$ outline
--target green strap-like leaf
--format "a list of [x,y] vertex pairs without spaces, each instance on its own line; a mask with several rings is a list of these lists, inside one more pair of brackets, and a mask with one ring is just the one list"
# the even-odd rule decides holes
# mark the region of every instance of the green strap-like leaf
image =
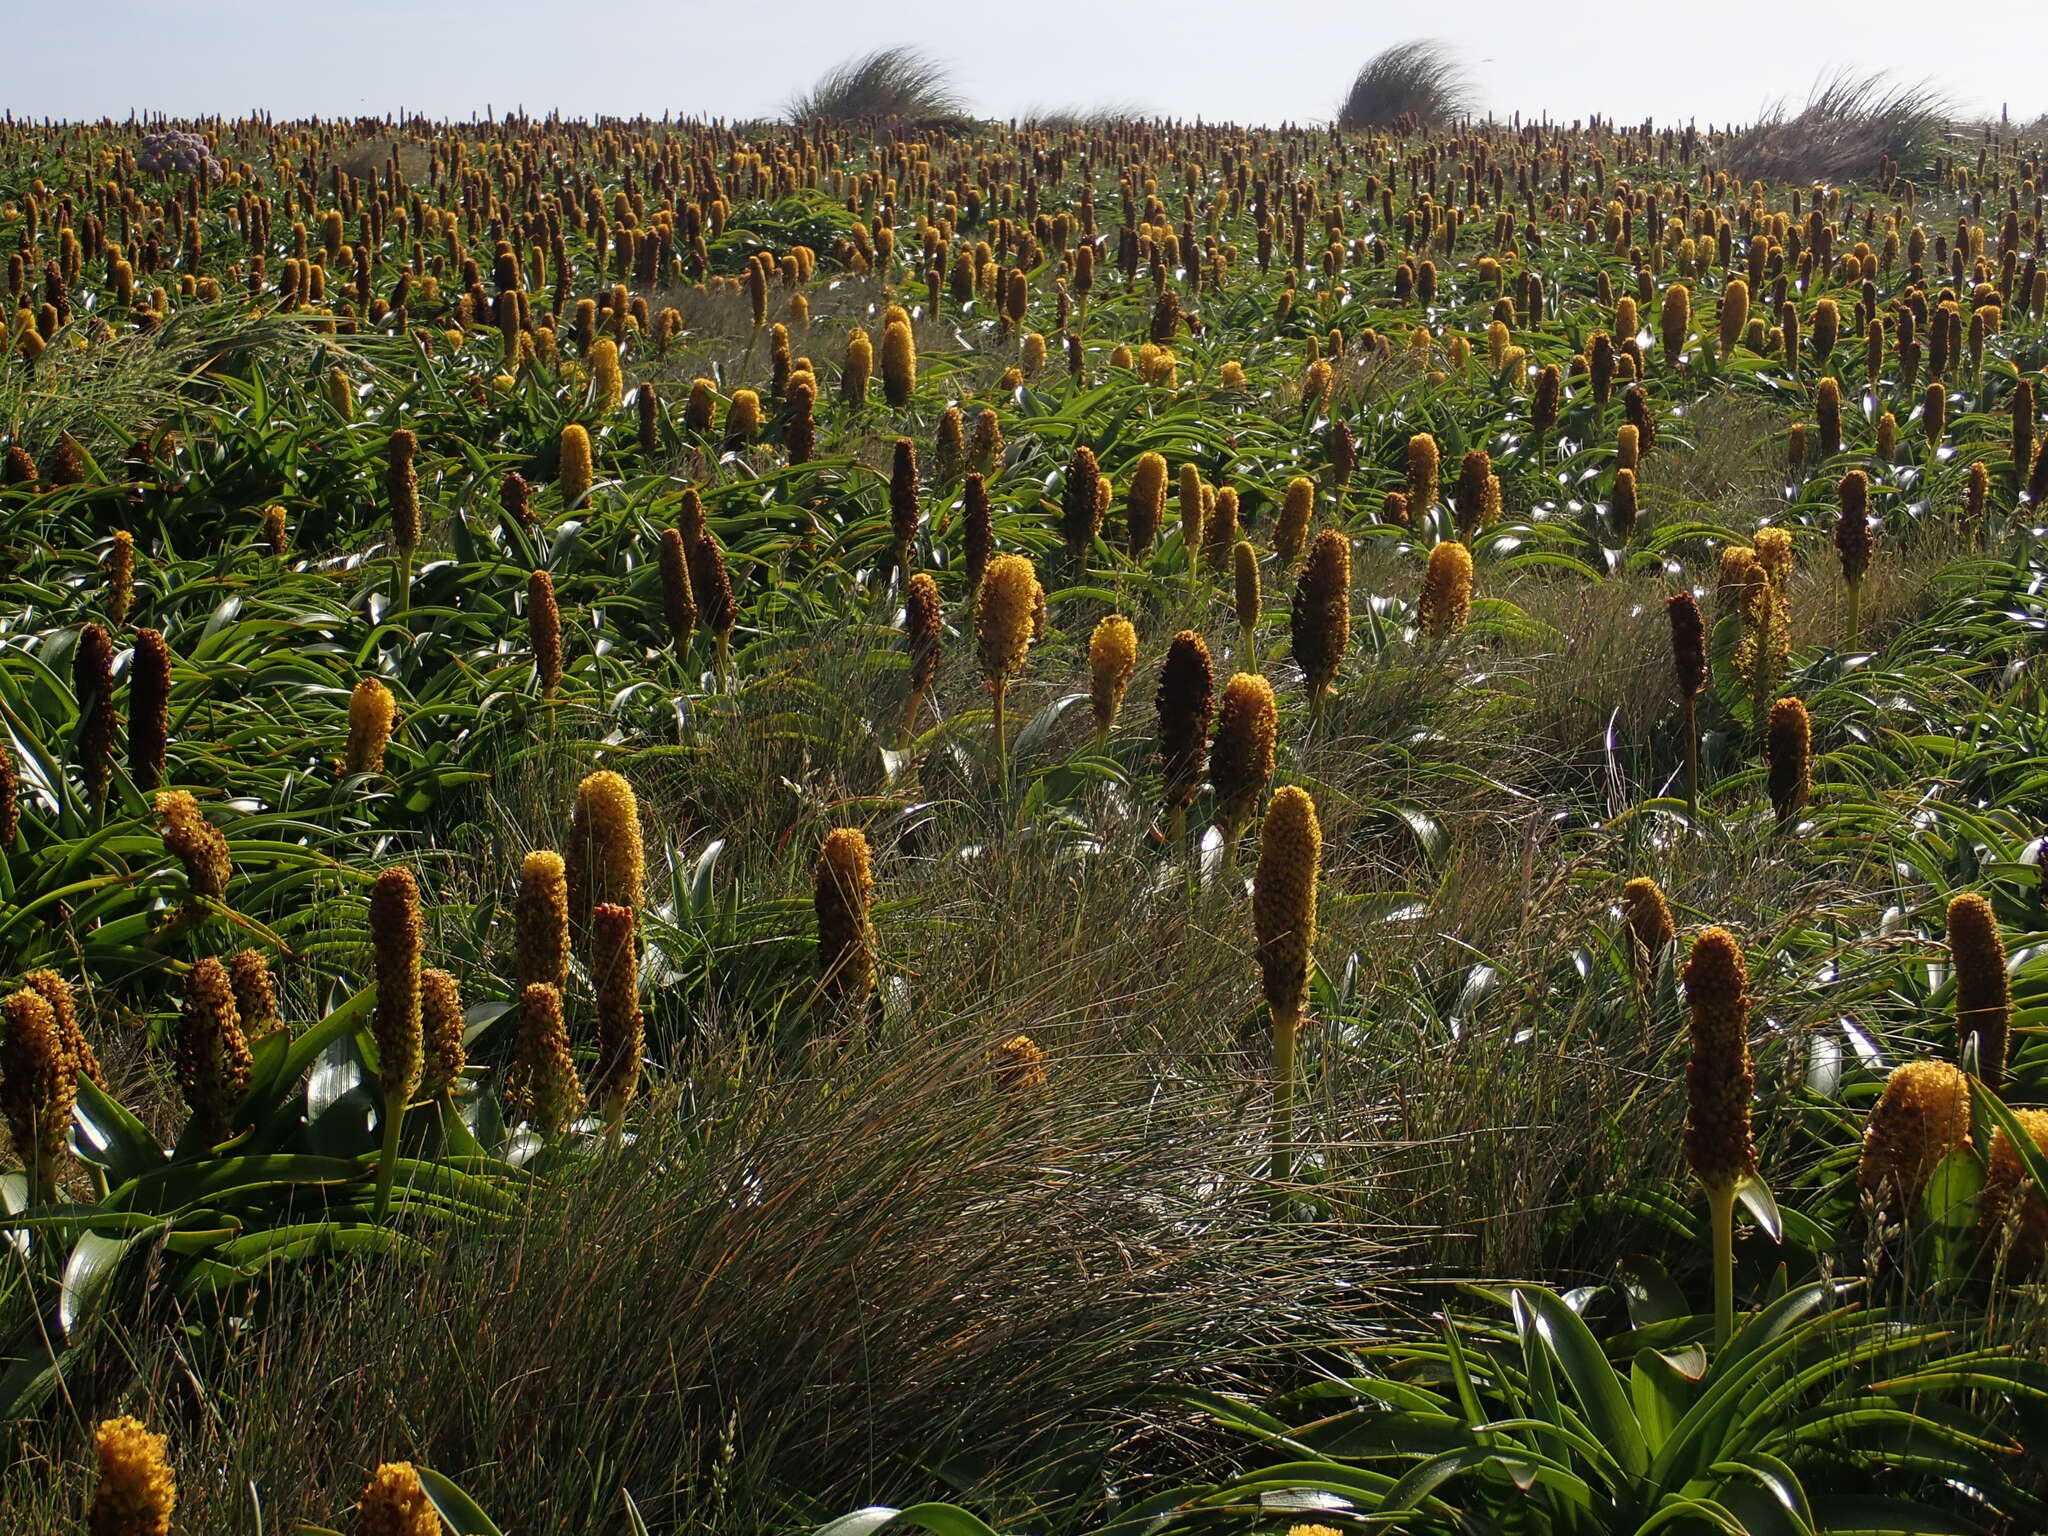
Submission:
[[994,1529],[964,1509],[945,1503],[925,1503],[900,1509],[883,1506],[875,1506],[849,1513],[816,1529],[813,1536],[868,1536],[872,1533],[894,1528],[913,1527],[941,1536],[996,1536]]
[[1592,1430],[1628,1475],[1640,1477],[1649,1469],[1650,1455],[1643,1432],[1619,1377],[1587,1325],[1555,1293],[1537,1286],[1516,1291],[1527,1302],[1540,1335],[1570,1382]]

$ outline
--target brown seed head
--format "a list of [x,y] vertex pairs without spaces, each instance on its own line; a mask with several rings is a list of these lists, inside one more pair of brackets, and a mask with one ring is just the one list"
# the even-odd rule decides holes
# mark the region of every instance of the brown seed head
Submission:
[[1300,574],[1292,606],[1291,629],[1294,655],[1303,672],[1311,699],[1321,693],[1333,680],[1348,647],[1350,628],[1350,603],[1351,548],[1348,538],[1338,529],[1325,529],[1319,534]]
[[192,897],[224,900],[232,869],[230,848],[224,836],[202,814],[195,798],[185,791],[158,792],[152,804],[162,824],[161,835],[165,849],[182,863]]
[[111,778],[111,764],[118,721],[112,701],[112,669],[114,650],[109,634],[96,623],[86,623],[81,628],[73,658],[73,686],[79,713],[78,745],[81,771],[90,800],[97,806],[105,803]]
[[1772,705],[1767,722],[1766,739],[1769,795],[1780,825],[1791,823],[1806,806],[1810,797],[1811,723],[1806,707],[1798,698],[1780,698]]
[[9,995],[0,1006],[0,1106],[12,1135],[15,1154],[30,1172],[38,1201],[53,1198],[57,1181],[68,1160],[68,1136],[73,1116],[79,1065],[65,1039],[56,1013],[42,993],[30,986]]
[[501,1090],[507,1124],[526,1123],[546,1139],[558,1138],[584,1110],[585,1101],[570,1049],[560,991],[550,984],[534,983],[522,989],[518,1035]]
[[130,712],[128,751],[130,775],[139,789],[152,790],[163,782],[169,730],[171,694],[171,657],[162,633],[152,628],[138,629],[130,669]]
[[417,474],[414,462],[417,444],[415,436],[409,428],[397,428],[388,438],[385,486],[391,521],[393,546],[406,555],[418,547],[421,531],[421,511]]
[[678,528],[668,528],[660,535],[659,562],[662,590],[663,619],[676,653],[680,656],[687,650],[691,633],[696,621],[697,611],[684,540]]
[[1682,977],[1689,1008],[1692,1050],[1687,1072],[1688,1114],[1684,1138],[1687,1161],[1701,1183],[1710,1188],[1732,1185],[1755,1171],[1754,1151],[1750,1133],[1750,1101],[1754,1080],[1747,1038],[1749,1005],[1747,968],[1738,942],[1725,929],[1709,928],[1696,939]]
[[1838,514],[1835,531],[1835,541],[1845,580],[1853,586],[1862,581],[1870,563],[1872,544],[1869,522],[1869,477],[1863,470],[1853,469],[1844,474],[1838,484]]
[[1682,696],[1688,700],[1697,695],[1706,682],[1708,669],[1704,621],[1692,592],[1685,590],[1666,599],[1675,676]]
[[1248,826],[1274,770],[1278,722],[1275,695],[1269,682],[1259,674],[1237,673],[1225,686],[1210,753],[1209,774],[1216,800],[1216,820],[1227,841],[1233,841]]
[[592,921],[591,977],[597,1000],[597,1056],[589,1091],[591,1098],[604,1107],[607,1119],[616,1119],[637,1090],[644,1040],[643,1018],[639,1000],[636,914],[630,908],[608,903],[594,907]]
[[217,959],[208,955],[197,961],[188,976],[173,1053],[178,1079],[193,1121],[205,1145],[215,1145],[227,1136],[233,1113],[247,1091],[252,1063],[241,1028],[230,975]]
[[409,870],[396,866],[382,871],[371,886],[368,911],[376,990],[372,1031],[378,1047],[382,1093],[394,1113],[412,1098],[420,1083],[422,1058],[420,975],[424,936],[417,883]]
[[266,956],[254,949],[244,949],[231,956],[228,967],[239,1020],[246,1036],[259,1036],[281,1026],[274,980]]
[[1164,804],[1169,812],[1182,810],[1192,800],[1200,784],[1213,710],[1213,668],[1206,643],[1198,633],[1183,629],[1171,642],[1157,689],[1156,702]]
[[1084,444],[1076,447],[1070,460],[1062,494],[1061,531],[1071,566],[1078,572],[1085,567],[1086,559],[1099,530],[1102,512],[1099,486],[1100,472],[1094,452]]
[[1956,1025],[1959,1050],[1973,1039],[1976,1045],[1977,1074],[1995,1093],[2000,1089],[2007,1063],[2012,1004],[2005,949],[1995,913],[1984,896],[1970,891],[1954,897],[1947,910],[1946,936],[1956,983]]
[[920,522],[920,481],[915,444],[910,438],[897,438],[894,446],[889,496],[891,527],[899,563],[908,565]]
[[527,588],[527,614],[530,643],[534,656],[536,674],[543,697],[552,696],[559,687],[563,671],[562,626],[551,575],[544,570],[536,570],[530,573]]
[[1276,1017],[1299,1020],[1304,1010],[1317,926],[1317,887],[1322,841],[1316,806],[1306,791],[1290,784],[1275,792],[1263,823],[1254,884],[1253,911],[1257,953],[1265,999]]
[[870,915],[872,880],[869,844],[864,834],[855,828],[836,828],[823,839],[814,873],[814,906],[818,930],[818,962],[824,994],[835,1003],[865,1003],[875,989],[874,938]]
[[[2028,1177],[2017,1148],[2003,1128],[1994,1133],[1979,1205],[1979,1232],[1988,1255],[2003,1255],[2007,1273],[2016,1279],[2033,1277],[2048,1259],[2048,1195]],[[2014,1111],[2016,1119],[2039,1151],[2048,1155],[2048,1110],[2021,1109]]]
[[1460,540],[1469,544],[1474,534],[1487,523],[1488,483],[1492,473],[1490,456],[1485,449],[1471,449],[1464,455],[1454,493],[1454,507]]
[[1653,983],[1664,954],[1677,939],[1676,926],[1666,897],[1655,880],[1641,877],[1628,881],[1624,889],[1622,904],[1632,966],[1639,985],[1647,992]]

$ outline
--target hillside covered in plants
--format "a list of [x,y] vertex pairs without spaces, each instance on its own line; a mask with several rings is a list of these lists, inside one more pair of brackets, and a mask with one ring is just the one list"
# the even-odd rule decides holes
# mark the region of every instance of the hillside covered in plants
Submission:
[[779,125],[659,120],[0,124],[0,1530],[125,1536],[1014,1533],[2029,1532],[2048,1520],[2048,655],[2047,135],[1949,123],[1917,97],[1850,80],[1744,131],[1478,122],[1422,49],[1375,60],[1332,126],[1276,129],[1074,115],[980,122],[899,54],[850,65]]

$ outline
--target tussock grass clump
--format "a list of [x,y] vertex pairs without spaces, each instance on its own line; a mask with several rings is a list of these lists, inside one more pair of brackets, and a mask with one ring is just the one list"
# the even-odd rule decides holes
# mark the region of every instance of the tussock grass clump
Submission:
[[1469,82],[1446,43],[1419,38],[1389,47],[1369,60],[1355,77],[1336,113],[1338,127],[1349,131],[1398,128],[1410,131],[1444,126],[1471,113],[1473,96]]
[[923,127],[960,127],[969,120],[966,103],[953,86],[949,68],[918,49],[904,44],[879,49],[834,67],[809,90],[793,99],[787,110],[791,123],[866,121],[890,121]]
[[1791,113],[1781,99],[1723,147],[1721,158],[1730,173],[1743,179],[1803,184],[1867,181],[1887,162],[1910,171],[1923,167],[1931,158],[1951,115],[1951,106],[1939,92],[1925,83],[1897,82],[1882,72],[1860,75],[1845,69],[1819,80],[1800,109]]

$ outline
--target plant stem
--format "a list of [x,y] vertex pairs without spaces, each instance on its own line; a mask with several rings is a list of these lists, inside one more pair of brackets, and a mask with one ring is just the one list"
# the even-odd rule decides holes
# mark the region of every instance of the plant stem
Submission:
[[994,691],[993,722],[996,762],[999,783],[1006,798],[1008,778],[1006,742],[1006,722],[1005,705],[1008,679],[999,681]]
[[383,1145],[378,1172],[375,1211],[377,1222],[383,1222],[388,1214],[394,1180],[400,1134],[405,1106],[401,1095],[395,1092],[386,1095],[383,1107]]
[[399,549],[394,551],[389,606],[391,614],[403,613],[409,605],[409,598],[413,559],[413,552],[408,549]]
[[1696,698],[1688,693],[1683,704],[1683,728],[1685,739],[1688,807],[1691,815],[1697,820],[1699,805],[1700,777],[1699,763],[1700,747]]
[[1733,1181],[1722,1181],[1706,1188],[1712,1228],[1715,1312],[1714,1335],[1717,1350],[1726,1345],[1732,1335],[1734,1315],[1733,1216],[1737,1188]]
[[1292,1178],[1293,1156],[1296,1052],[1300,1018],[1299,1008],[1276,1008],[1272,1010],[1272,1062],[1274,1102],[1272,1137],[1271,1178],[1275,1186],[1275,1212],[1285,1211],[1287,1192],[1280,1187]]
[[1853,648],[1858,642],[1860,631],[1861,605],[1861,581],[1848,583],[1847,620],[1847,644]]

